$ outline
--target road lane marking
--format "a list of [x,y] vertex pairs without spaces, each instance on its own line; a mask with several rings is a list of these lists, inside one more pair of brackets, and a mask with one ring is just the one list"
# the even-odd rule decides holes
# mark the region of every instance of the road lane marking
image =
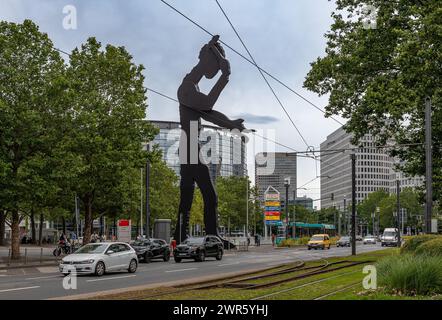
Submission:
[[38,288],[40,288],[40,286],[34,286],[30,287],[24,287],[20,288],[6,289],[0,290],[0,293],[7,292],[15,291],[26,290]]
[[91,282],[104,281],[109,280],[120,279],[127,278],[136,277],[136,275],[130,275],[126,276],[122,276],[116,277],[104,278],[98,279],[86,280],[86,282]]
[[24,279],[26,280],[37,280],[42,279],[57,278],[61,278],[61,276],[59,275],[55,275],[53,276],[48,276],[34,277]]
[[219,267],[228,266],[234,265],[237,265],[241,263],[242,262],[236,262],[234,263],[221,264],[217,266]]
[[195,270],[198,268],[189,268],[185,269],[171,270],[165,271],[167,273],[181,272],[186,271]]

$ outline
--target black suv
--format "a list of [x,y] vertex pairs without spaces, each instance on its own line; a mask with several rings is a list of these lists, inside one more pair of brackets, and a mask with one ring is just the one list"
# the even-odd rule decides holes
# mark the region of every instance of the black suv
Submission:
[[174,253],[174,258],[175,262],[179,263],[183,259],[193,259],[200,262],[204,261],[206,257],[214,257],[218,260],[221,260],[223,255],[223,242],[217,236],[213,236],[209,235],[204,237],[191,237],[187,239],[182,243],[175,248]]
[[165,261],[170,261],[170,250],[169,246],[167,242],[161,239],[145,239],[143,240],[138,240],[133,243],[132,246],[136,252],[139,259],[145,261],[143,262],[149,263],[151,259],[161,258]]

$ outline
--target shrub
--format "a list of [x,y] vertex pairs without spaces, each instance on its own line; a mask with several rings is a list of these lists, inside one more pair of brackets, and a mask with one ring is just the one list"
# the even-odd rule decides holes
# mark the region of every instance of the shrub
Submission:
[[411,237],[410,239],[405,242],[401,249],[401,253],[405,254],[408,253],[414,253],[418,247],[422,244],[426,242],[434,239],[438,237],[437,235],[419,235],[417,236]]
[[405,254],[406,255],[393,256],[383,259],[377,264],[378,278],[378,284],[386,288],[388,291],[406,295],[427,295],[437,293],[442,293],[442,257],[438,256],[417,255]]
[[281,241],[278,245],[278,247],[288,247],[295,246],[297,244],[295,239],[285,239]]
[[282,240],[278,245],[278,247],[289,247],[302,245],[306,245],[310,239],[309,237],[301,237],[303,238],[299,238],[293,239],[294,238],[286,239]]
[[421,245],[416,248],[415,253],[417,255],[421,255],[438,256],[442,257],[442,237],[438,237],[434,239],[433,239],[421,244]]

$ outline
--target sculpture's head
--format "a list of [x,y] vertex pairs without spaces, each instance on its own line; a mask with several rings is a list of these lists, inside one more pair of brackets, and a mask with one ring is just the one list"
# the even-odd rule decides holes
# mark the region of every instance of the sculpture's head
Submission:
[[216,41],[214,41],[215,37],[211,41],[202,48],[199,55],[199,64],[203,73],[206,78],[211,79],[215,77],[220,70],[219,57],[225,58],[225,52],[221,45]]

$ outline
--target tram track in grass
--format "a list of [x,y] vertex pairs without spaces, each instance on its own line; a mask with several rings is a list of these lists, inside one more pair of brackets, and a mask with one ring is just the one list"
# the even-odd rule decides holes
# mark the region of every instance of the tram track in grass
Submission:
[[[225,289],[226,290],[246,290],[250,291],[272,287],[284,283],[290,282],[328,273],[343,269],[353,267],[370,261],[358,261],[356,262],[344,260],[345,261],[330,262],[326,259],[321,259],[321,264],[316,264],[320,261],[312,261],[308,267],[304,261],[300,261],[295,265],[280,266],[276,268],[272,268],[232,277],[203,282],[197,284],[177,286],[169,288],[163,288],[162,290],[143,295],[143,299],[168,299],[168,296],[174,296],[207,290]],[[272,278],[292,274],[296,274],[288,279],[282,279],[272,280]],[[262,279],[271,280],[267,282],[258,284],[249,283],[249,281],[264,280]],[[328,268],[332,266],[338,266],[336,267]],[[312,284],[317,283],[314,280]]]
[[97,298],[99,299],[127,299],[180,300],[185,299],[246,300],[287,299],[328,299],[336,294],[341,294],[351,287],[347,287],[362,277],[362,265],[371,264],[386,255],[391,255],[392,251],[383,250],[363,254],[353,257],[332,257],[309,261],[300,260],[293,262],[258,270],[252,270],[240,274],[228,275],[215,279],[178,285],[159,287],[134,291],[130,291],[116,295],[108,295]]

